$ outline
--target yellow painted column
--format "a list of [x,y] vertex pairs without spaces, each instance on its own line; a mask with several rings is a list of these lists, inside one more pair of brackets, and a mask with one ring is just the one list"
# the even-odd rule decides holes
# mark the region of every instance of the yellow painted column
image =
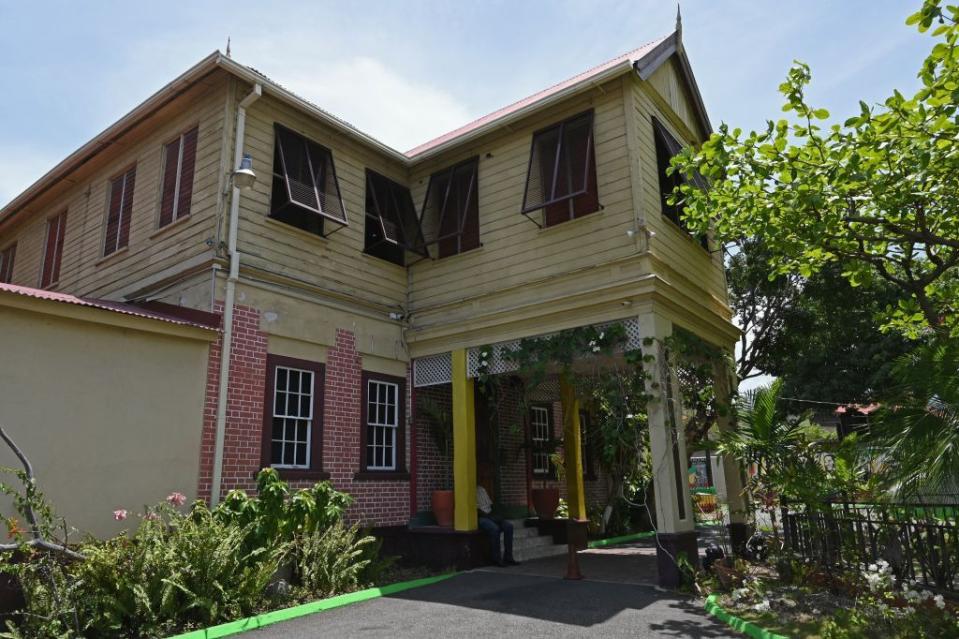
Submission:
[[564,437],[563,441],[569,517],[572,519],[583,520],[587,519],[583,475],[584,471],[582,455],[582,436],[580,418],[580,403],[576,395],[574,386],[567,374],[563,374],[560,379],[560,396],[562,405],[564,428]]
[[467,354],[465,349],[452,351],[452,402],[453,424],[453,479],[454,501],[454,530],[468,531],[477,529],[476,489],[477,485],[476,464],[475,406],[474,381],[467,375]]

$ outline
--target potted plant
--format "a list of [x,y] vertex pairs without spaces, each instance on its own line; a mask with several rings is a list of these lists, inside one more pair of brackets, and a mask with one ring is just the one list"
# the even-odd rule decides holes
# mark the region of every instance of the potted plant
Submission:
[[[552,520],[559,505],[560,495],[558,486],[547,486],[549,476],[541,476],[542,484],[540,488],[533,488],[531,492],[533,507],[538,517],[545,520]],[[556,481],[562,483],[565,476],[565,469],[563,463],[563,455],[556,450],[561,445],[561,440],[552,438],[539,444],[537,452],[544,450],[548,452],[551,465],[555,471]]]
[[[430,437],[442,460],[448,464],[451,458],[452,438],[452,418],[450,410],[441,406],[432,399],[426,398],[419,404],[420,412],[426,419]],[[442,475],[444,488],[435,490],[431,493],[431,507],[438,526],[451,527],[453,523],[454,507],[454,492],[448,488],[451,484],[451,470],[447,469]]]

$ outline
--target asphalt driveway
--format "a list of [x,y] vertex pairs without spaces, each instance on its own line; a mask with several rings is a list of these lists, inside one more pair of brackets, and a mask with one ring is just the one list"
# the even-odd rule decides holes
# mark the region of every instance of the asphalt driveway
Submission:
[[639,544],[633,547],[585,551],[581,555],[582,572],[588,577],[581,581],[563,581],[565,557],[537,560],[516,568],[474,570],[431,585],[273,625],[247,634],[250,639],[378,638],[503,637],[617,637],[646,638],[687,637],[698,638],[742,636],[706,615],[700,602],[650,586],[649,549]]

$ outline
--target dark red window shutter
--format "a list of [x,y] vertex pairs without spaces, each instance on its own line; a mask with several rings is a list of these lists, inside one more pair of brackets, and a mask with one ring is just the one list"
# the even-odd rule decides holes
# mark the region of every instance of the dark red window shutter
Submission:
[[176,201],[176,191],[181,141],[179,137],[177,140],[166,145],[164,152],[164,165],[159,222],[159,226],[163,227],[174,221],[174,209]]
[[190,214],[197,144],[198,129],[195,127],[165,146],[161,204],[159,220],[159,227],[163,227]]
[[6,248],[0,254],[0,283],[12,283],[13,279],[13,269],[16,252],[16,242]]
[[478,158],[473,158],[437,173],[431,177],[421,219],[425,225],[432,224],[436,231],[429,242],[438,244],[438,254],[440,258],[453,255],[479,247],[480,243],[478,204]]
[[191,209],[198,135],[198,131],[196,127],[183,135],[182,148],[182,158],[179,172],[180,176],[178,194],[178,202],[175,219],[180,219],[190,215]]
[[332,153],[329,149],[279,124],[275,124],[275,143],[273,192],[271,198],[271,217],[324,236],[323,219],[331,220],[345,227],[349,223],[336,176]]
[[593,133],[593,114],[590,110],[534,133],[522,210],[525,215],[539,209],[543,210],[542,225],[547,227],[595,212],[600,209],[597,187]]
[[[688,234],[690,233],[682,217],[683,207],[682,203],[670,204],[668,199],[675,189],[687,182],[687,178],[677,170],[669,174],[670,160],[682,151],[682,146],[656,117],[652,118],[656,153],[662,214]],[[691,176],[692,183],[701,189],[706,190],[708,186],[704,178],[697,172]],[[709,241],[707,235],[700,235],[695,238],[705,250],[709,251]]]
[[123,203],[121,211],[119,234],[118,248],[122,248],[127,246],[129,242],[130,221],[132,214],[132,207],[136,173],[136,168],[132,167],[125,175],[125,186]]
[[135,183],[136,167],[134,166],[122,175],[115,178],[111,181],[107,220],[106,234],[104,246],[104,256],[109,255],[127,246],[129,241],[130,221]]
[[41,289],[58,282],[64,241],[66,217],[66,210],[58,215],[48,220],[47,224],[46,237],[41,275]]

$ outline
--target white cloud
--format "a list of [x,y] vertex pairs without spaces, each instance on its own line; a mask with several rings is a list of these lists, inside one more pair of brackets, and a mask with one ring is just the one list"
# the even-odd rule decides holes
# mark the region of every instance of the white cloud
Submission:
[[466,123],[472,119],[467,108],[449,94],[433,86],[403,77],[381,61],[368,57],[354,57],[325,65],[322,70],[304,70],[285,68],[282,75],[273,79],[332,113],[398,150],[404,151]]

